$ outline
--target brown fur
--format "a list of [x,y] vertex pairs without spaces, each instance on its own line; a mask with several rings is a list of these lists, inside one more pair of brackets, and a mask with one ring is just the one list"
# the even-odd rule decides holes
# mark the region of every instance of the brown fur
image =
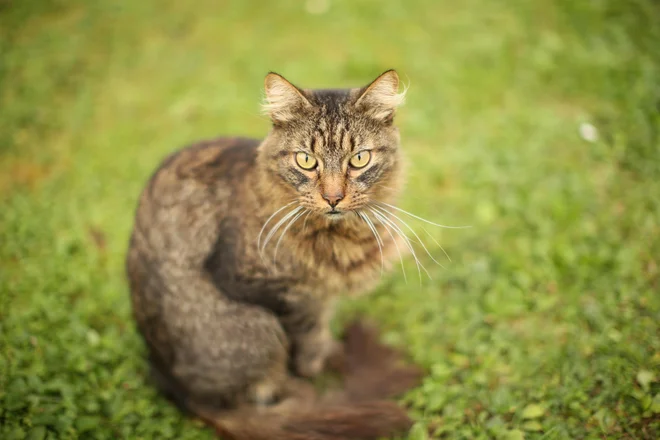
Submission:
[[[266,109],[273,121],[273,129],[263,141],[239,138],[227,138],[198,143],[166,158],[141,195],[127,258],[127,268],[135,318],[148,346],[154,376],[161,389],[185,407],[219,426],[232,438],[295,438],[306,439],[373,438],[399,431],[410,423],[404,413],[390,402],[368,402],[393,393],[374,378],[406,377],[406,387],[418,376],[401,369],[370,365],[371,374],[364,375],[369,360],[392,352],[372,344],[370,355],[359,356],[359,330],[353,330],[352,352],[346,359],[346,391],[333,402],[320,402],[296,376],[314,377],[341,346],[332,339],[329,329],[333,301],[338,295],[364,293],[376,283],[381,269],[381,251],[387,266],[396,252],[394,238],[372,217],[373,227],[383,239],[377,243],[372,229],[354,213],[366,212],[371,201],[393,202],[401,180],[398,132],[391,119],[400,100],[397,75],[391,70],[363,89],[319,91],[298,89],[279,75],[269,74],[266,80]],[[318,159],[317,168],[307,171],[296,164],[296,154],[302,151]],[[347,163],[354,153],[370,150],[370,163],[358,170]],[[258,437],[249,426],[262,426],[260,414],[250,423],[254,410],[273,422]],[[341,188],[341,199],[335,207],[326,200],[327,187]],[[292,204],[267,222],[271,215],[293,200]],[[272,227],[289,215],[275,234]],[[287,411],[294,406],[295,416]]]

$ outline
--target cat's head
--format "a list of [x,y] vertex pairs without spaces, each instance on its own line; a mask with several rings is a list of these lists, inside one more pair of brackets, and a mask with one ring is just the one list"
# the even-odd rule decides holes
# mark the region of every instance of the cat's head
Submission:
[[379,201],[398,190],[400,169],[399,134],[393,123],[396,107],[403,103],[404,93],[399,93],[399,78],[395,70],[388,70],[365,87],[353,89],[307,90],[298,88],[278,74],[270,73],[265,80],[265,98],[264,110],[273,121],[273,129],[262,147],[269,172],[289,190],[303,208],[332,219],[342,218],[344,214],[366,208],[370,204]]

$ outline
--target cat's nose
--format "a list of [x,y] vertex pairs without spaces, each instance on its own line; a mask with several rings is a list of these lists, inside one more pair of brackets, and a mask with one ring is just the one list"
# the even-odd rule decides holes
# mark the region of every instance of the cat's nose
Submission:
[[334,209],[340,201],[344,198],[344,194],[342,193],[337,193],[333,195],[327,194],[323,194],[322,197],[327,201],[330,206]]

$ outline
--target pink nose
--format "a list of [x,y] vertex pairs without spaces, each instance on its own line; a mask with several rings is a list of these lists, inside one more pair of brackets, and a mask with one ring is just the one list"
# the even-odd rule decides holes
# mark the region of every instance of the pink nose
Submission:
[[328,203],[332,208],[335,208],[340,201],[344,198],[344,194],[340,193],[338,194],[331,195],[327,194],[323,194],[322,196]]

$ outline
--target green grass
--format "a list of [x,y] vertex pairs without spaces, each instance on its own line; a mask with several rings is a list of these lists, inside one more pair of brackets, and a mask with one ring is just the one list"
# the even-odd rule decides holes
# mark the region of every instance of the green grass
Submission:
[[[222,134],[265,135],[269,124],[258,113],[263,75],[273,69],[304,86],[351,86],[365,83],[387,68],[396,67],[411,88],[399,119],[410,175],[402,206],[441,223],[473,226],[462,230],[430,230],[453,258],[443,269],[424,259],[433,279],[420,285],[412,260],[407,261],[408,284],[399,271],[386,276],[375,294],[343,305],[343,317],[364,312],[382,324],[385,340],[406,347],[413,359],[430,371],[422,385],[403,398],[418,422],[409,438],[550,439],[587,438],[651,439],[660,437],[660,115],[660,10],[653,0],[424,1],[398,2],[335,0],[324,14],[308,14],[302,1],[230,2],[27,0],[0,4],[0,437],[4,439],[85,438],[213,438],[212,431],[181,415],[145,383],[145,349],[132,321],[122,263],[137,197],[149,174],[164,155],[190,141]],[[599,132],[594,143],[580,137],[580,124],[592,124]]]

